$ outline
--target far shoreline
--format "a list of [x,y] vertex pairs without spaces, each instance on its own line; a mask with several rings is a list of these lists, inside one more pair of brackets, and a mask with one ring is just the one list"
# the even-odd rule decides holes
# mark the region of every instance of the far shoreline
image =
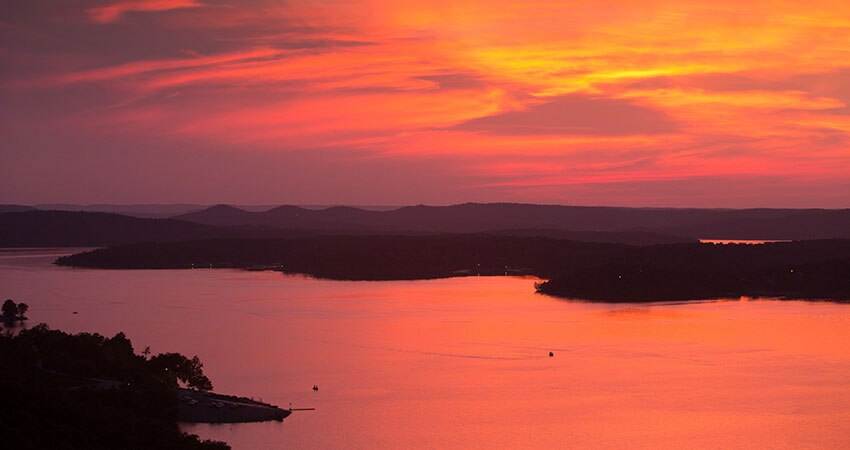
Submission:
[[423,236],[331,236],[279,239],[219,239],[132,244],[103,248],[58,258],[54,263],[61,266],[107,269],[163,269],[228,268],[252,271],[269,270],[321,279],[355,281],[389,281],[437,279],[468,276],[532,275],[543,281],[534,284],[537,292],[552,296],[610,303],[701,300],[717,298],[766,297],[844,301],[850,299],[850,239],[838,239],[765,243],[759,245],[686,243],[637,246],[621,244],[581,242],[549,238],[462,234]]

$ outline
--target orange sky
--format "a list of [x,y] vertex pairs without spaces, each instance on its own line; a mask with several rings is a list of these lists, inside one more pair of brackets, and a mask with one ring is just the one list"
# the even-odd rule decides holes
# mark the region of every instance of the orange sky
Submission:
[[0,202],[170,202],[431,204],[484,201],[651,206],[793,206],[850,207],[850,2],[786,1],[608,1],[339,1],[304,2],[181,0],[40,0],[7,6],[0,17],[0,103],[0,132],[7,137],[0,154]]

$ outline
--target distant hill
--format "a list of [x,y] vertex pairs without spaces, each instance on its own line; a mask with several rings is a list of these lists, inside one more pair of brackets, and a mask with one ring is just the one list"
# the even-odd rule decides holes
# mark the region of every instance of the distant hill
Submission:
[[116,214],[58,211],[26,211],[0,214],[0,247],[94,246],[114,245],[135,242],[161,242],[191,239],[225,237],[232,236],[232,232],[201,224],[170,219],[146,219],[124,216]]
[[19,212],[34,211],[37,209],[31,206],[19,205],[13,205],[0,205],[0,214],[4,213],[13,212]]
[[[106,246],[138,242],[157,242],[191,240],[215,238],[284,238],[329,235],[370,235],[383,234],[394,235],[439,234],[420,231],[384,231],[359,224],[354,220],[322,223],[310,217],[311,211],[296,207],[277,207],[269,216],[273,219],[284,217],[293,228],[287,228],[270,225],[249,225],[258,221],[241,219],[256,214],[227,206],[218,206],[199,212],[210,217],[209,221],[218,225],[211,225],[175,219],[156,219],[132,217],[116,214],[89,212],[49,211],[30,211],[0,214],[0,247],[89,246]],[[541,236],[559,239],[588,242],[607,242],[637,245],[648,245],[679,242],[694,242],[692,239],[641,231],[621,232],[608,232],[527,229],[523,230],[496,230],[488,234],[507,236]],[[351,208],[332,208],[342,215],[350,212],[355,217],[367,212]],[[269,220],[268,224],[274,224],[275,220]]]
[[659,231],[689,236],[698,236],[705,239],[769,239],[802,240],[840,238],[850,238],[850,210],[750,210],[751,215],[745,210],[736,214],[728,214],[721,220],[687,226],[666,228]]
[[680,243],[697,243],[697,239],[645,231],[581,231],[538,229],[521,229],[519,230],[497,230],[488,232],[485,234],[496,236],[531,237],[538,237],[579,242],[604,243],[611,243],[641,246]]
[[[253,212],[227,205],[217,205],[201,211],[175,216],[175,219],[220,226],[242,226],[246,225],[265,226],[294,229],[343,230],[349,231],[358,230],[384,230],[388,228],[377,224],[376,219],[386,213],[382,211],[370,211],[349,207],[332,207],[320,210],[316,210],[290,205],[281,206],[262,212]],[[409,231],[396,229],[395,231]]]
[[92,212],[115,213],[134,217],[151,218],[167,218],[172,216],[205,209],[209,205],[187,204],[64,204],[59,203],[55,204],[38,204],[33,206],[39,210],[52,210],[81,212]]
[[293,206],[283,206],[260,212],[252,212],[225,205],[218,205],[204,210],[178,216],[174,218],[203,224],[224,226],[247,225],[309,230],[333,230],[381,232],[473,233],[507,230],[534,230],[626,232],[642,231],[668,236],[683,236],[687,238],[724,239],[790,239],[850,238],[850,210],[792,209],[744,209],[740,210],[595,207],[500,203],[484,204],[468,203],[449,206],[411,206],[385,211],[370,211],[349,207],[333,207],[320,210],[314,210]]
[[797,240],[850,238],[850,210],[749,209],[745,210],[587,207],[498,203],[494,204],[469,203],[443,207],[413,206],[383,211],[339,206],[316,210],[290,205],[281,206],[262,211],[250,211],[227,205],[219,205],[169,218],[141,218],[118,214],[94,212],[40,211],[27,206],[7,205],[0,207],[17,212],[0,213],[0,246],[98,246],[150,241],[158,242],[215,238],[278,238],[329,235],[420,235],[472,233],[521,237],[541,237],[575,241],[647,245],[694,242],[698,239],[746,239]]
[[198,211],[175,216],[171,217],[175,219],[188,221],[210,225],[221,226],[232,226],[254,224],[260,222],[256,217],[256,213],[247,211],[242,209],[227,205],[220,204]]
[[[49,203],[45,204],[38,204],[25,208],[41,210],[53,210],[115,213],[134,217],[151,218],[165,218],[199,211],[210,208],[210,204],[188,204],[184,203],[166,204],[82,204]],[[278,205],[236,205],[237,208],[247,211],[266,211]],[[397,209],[399,206],[373,206],[358,206],[358,208],[366,210],[386,210]],[[298,205],[309,210],[327,209],[330,205]],[[0,212],[18,212],[9,210]]]

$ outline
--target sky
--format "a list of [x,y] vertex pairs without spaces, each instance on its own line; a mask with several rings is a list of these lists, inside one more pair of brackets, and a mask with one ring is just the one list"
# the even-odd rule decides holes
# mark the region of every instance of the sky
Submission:
[[694,207],[850,207],[850,1],[582,1],[348,0],[344,1],[194,0],[7,0],[0,10],[0,203],[159,203],[320,204],[450,204],[471,201],[595,205]]

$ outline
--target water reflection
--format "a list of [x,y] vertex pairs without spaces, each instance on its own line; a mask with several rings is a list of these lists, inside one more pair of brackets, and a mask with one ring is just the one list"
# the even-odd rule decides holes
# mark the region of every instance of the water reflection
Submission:
[[706,244],[736,244],[757,245],[769,243],[788,242],[792,242],[789,240],[766,240],[744,239],[700,239],[700,242]]
[[839,448],[850,446],[850,307],[835,303],[761,300],[631,305],[565,301],[535,294],[531,279],[478,277],[412,282],[336,282],[266,273],[220,270],[168,271],[105,271],[60,268],[49,265],[50,255],[15,260],[0,258],[0,295],[27,301],[31,317],[69,331],[127,332],[137,347],[199,355],[218,389],[295,407],[317,407],[316,411],[298,412],[283,423],[187,426],[188,431],[230,442],[236,449],[417,447],[728,448]]

